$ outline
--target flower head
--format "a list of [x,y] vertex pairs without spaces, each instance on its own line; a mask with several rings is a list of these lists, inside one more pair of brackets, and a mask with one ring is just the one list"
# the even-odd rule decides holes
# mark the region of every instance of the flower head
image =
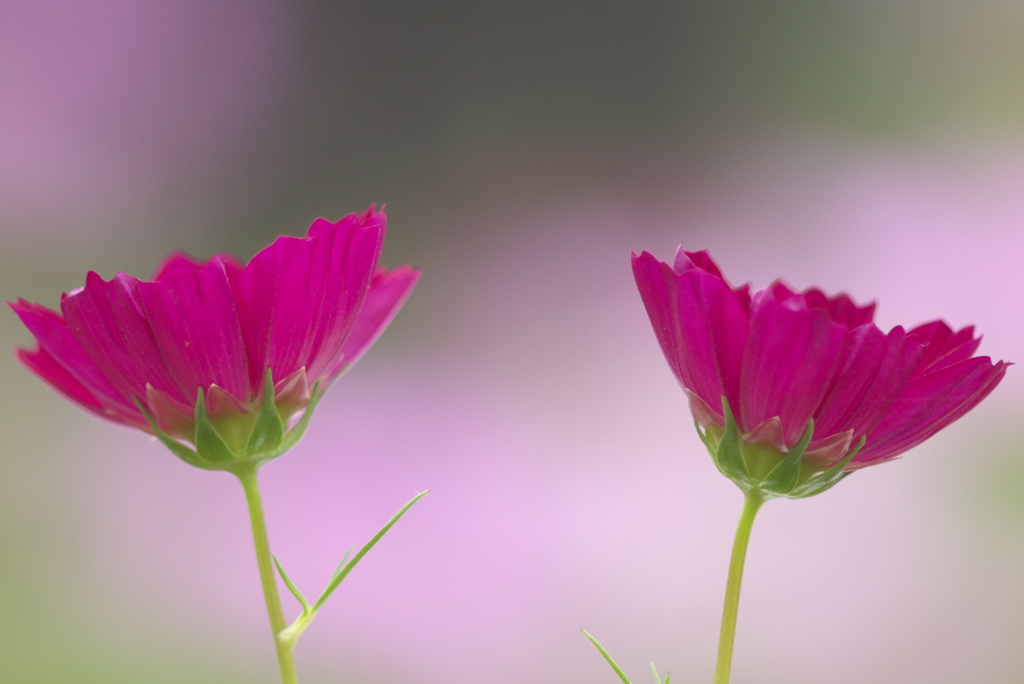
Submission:
[[23,300],[9,304],[39,342],[35,350],[18,349],[20,362],[76,404],[100,417],[155,434],[184,460],[203,468],[228,469],[239,460],[264,461],[281,454],[297,441],[324,389],[365,352],[394,316],[412,290],[421,272],[405,266],[389,271],[377,266],[386,228],[386,215],[372,206],[365,213],[348,215],[335,223],[318,218],[303,238],[281,236],[244,266],[229,255],[217,255],[203,263],[181,253],[170,256],[148,282],[120,272],[108,282],[90,271],[85,286],[62,296],[60,313]]
[[648,252],[632,256],[633,273],[656,335],[671,368],[686,393],[701,436],[720,469],[744,490],[759,489],[771,496],[805,497],[822,491],[853,470],[893,459],[965,414],[989,394],[1001,380],[1009,363],[973,356],[980,342],[970,326],[955,332],[942,321],[932,321],[908,331],[899,326],[884,334],[872,321],[874,305],[858,306],[845,294],[829,297],[816,288],[797,293],[781,281],[751,293],[749,286],[731,287],[706,251],[686,252],[680,248],[672,265],[659,261]]

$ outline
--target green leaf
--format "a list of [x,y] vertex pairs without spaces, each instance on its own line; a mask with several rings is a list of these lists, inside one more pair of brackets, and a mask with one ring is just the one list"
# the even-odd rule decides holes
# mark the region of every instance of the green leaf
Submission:
[[666,676],[663,683],[653,662],[651,662],[650,665],[655,678],[657,684],[670,684],[670,673],[666,673]]
[[580,630],[584,635],[596,648],[619,677],[623,684],[631,684],[631,683],[623,671],[614,660],[604,647],[591,635],[585,630]]
[[401,508],[355,555],[349,563],[340,566],[320,597],[311,609],[314,613],[319,610],[330,596],[360,561],[403,516],[411,507],[431,491],[427,490],[418,494]]
[[310,403],[305,409],[297,424],[285,435],[278,450],[278,455],[282,454],[294,447],[304,434],[309,424],[313,414],[323,394],[320,390],[321,385],[321,381],[318,380],[314,386],[311,395]]
[[155,420],[139,399],[135,398],[136,405],[143,414],[153,430],[157,438],[170,450],[178,457],[190,465],[204,469],[211,470],[213,469],[197,452],[167,435],[157,424]]
[[237,459],[233,451],[228,447],[208,416],[203,389],[199,387],[195,412],[195,441],[196,451],[207,461],[216,465],[229,463]]
[[715,459],[716,464],[721,472],[738,484],[749,482],[748,474],[740,448],[738,428],[727,399],[723,396],[722,401],[725,418],[725,429],[718,447],[717,457]]
[[351,555],[355,547],[354,544],[346,553],[341,560],[332,575],[332,580],[342,571],[344,567],[346,562]]
[[274,385],[272,377],[272,370],[268,367],[266,371],[262,404],[248,441],[245,452],[248,457],[271,454],[277,455],[284,436],[284,425],[279,411],[274,400]]
[[810,419],[800,440],[790,453],[770,471],[761,484],[761,488],[771,493],[783,496],[787,495],[795,489],[799,481],[802,458],[811,440],[814,430],[814,420]]
[[289,590],[302,606],[304,615],[311,612],[311,606],[301,592],[290,579],[276,556],[272,556],[273,561],[283,581]]

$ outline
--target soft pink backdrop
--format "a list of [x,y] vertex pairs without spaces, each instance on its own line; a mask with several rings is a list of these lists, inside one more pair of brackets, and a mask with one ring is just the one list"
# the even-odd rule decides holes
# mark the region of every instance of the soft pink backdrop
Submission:
[[[6,299],[24,296],[52,306],[90,270],[147,274],[170,249],[234,252],[245,259],[280,232],[300,234],[317,214],[332,217],[385,200],[391,220],[385,262],[423,267],[423,282],[377,346],[331,390],[301,445],[262,472],[273,548],[301,588],[316,595],[347,548],[364,542],[415,491],[432,490],[353,573],[299,644],[302,681],[430,684],[616,681],[578,629],[599,637],[638,683],[651,660],[681,683],[710,681],[728,553],[741,496],[703,454],[680,392],[658,349],[629,273],[629,251],[646,249],[667,259],[678,245],[709,249],[732,281],[764,285],[775,278],[877,301],[883,328],[941,317],[956,327],[974,323],[985,337],[981,353],[1018,362],[1024,355],[1024,325],[1018,294],[1024,243],[1024,129],[993,125],[986,112],[929,125],[930,135],[856,135],[843,128],[734,122],[730,135],[687,139],[682,128],[633,137],[632,120],[595,125],[567,138],[507,132],[507,118],[438,91],[409,97],[437,115],[420,131],[403,119],[363,120],[341,105],[294,128],[296,113],[324,105],[290,96],[313,90],[383,108],[366,80],[382,87],[423,56],[396,43],[363,50],[388,24],[365,8],[325,19],[314,4],[159,5],[152,13],[111,2],[81,14],[53,2],[0,9],[0,61],[13,66],[0,84],[0,281]],[[274,666],[240,489],[230,477],[187,468],[147,436],[92,421],[31,377],[11,356],[0,367],[5,445],[0,466],[0,682],[273,682]],[[1023,678],[1024,467],[1021,453],[1024,383],[1012,367],[1001,387],[972,414],[893,464],[865,470],[819,499],[770,503],[755,528],[741,608],[734,681],[760,684],[1009,681]],[[465,131],[457,146],[363,149],[358,137],[445,141],[453,130]],[[0,321],[0,340],[9,348],[31,340],[10,314]],[[338,21],[337,49],[308,33]]]

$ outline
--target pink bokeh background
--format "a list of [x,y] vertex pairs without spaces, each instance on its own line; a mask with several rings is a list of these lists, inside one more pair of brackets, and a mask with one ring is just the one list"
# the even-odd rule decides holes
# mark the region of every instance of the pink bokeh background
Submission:
[[[315,596],[348,548],[362,543],[417,491],[432,490],[349,577],[297,647],[303,682],[432,683],[617,680],[578,630],[596,635],[636,681],[646,681],[649,660],[681,682],[711,681],[728,550],[742,497],[703,453],[680,390],[661,356],[631,278],[628,253],[645,249],[667,259],[678,245],[709,249],[732,282],[763,286],[775,278],[876,301],[882,328],[940,318],[984,333],[981,353],[1018,362],[1024,351],[1024,322],[1016,295],[1024,246],[1024,129],[992,125],[991,109],[927,127],[945,134],[852,134],[840,120],[802,129],[800,120],[731,122],[727,135],[687,130],[608,116],[563,136],[526,104],[522,131],[481,103],[516,101],[514,85],[479,67],[510,95],[412,87],[418,64],[443,72],[446,56],[393,40],[418,36],[394,16],[354,3],[334,16],[315,3],[101,5],[87,10],[49,1],[0,7],[0,221],[0,279],[6,300],[21,296],[52,306],[90,270],[147,274],[170,249],[248,256],[279,233],[300,234],[317,214],[332,218],[386,200],[391,221],[384,262],[424,268],[422,284],[375,348],[332,388],[300,446],[262,471],[272,547],[299,586]],[[11,356],[1,367],[5,445],[0,464],[0,682],[273,682],[274,665],[240,488],[229,476],[190,469],[145,435],[92,421],[31,377]],[[759,684],[1010,681],[1023,678],[1024,462],[1021,455],[1024,383],[1014,369],[981,407],[898,462],[862,471],[819,499],[770,503],[755,526],[741,608],[733,681]],[[8,348],[31,340],[11,314],[0,321],[0,337]],[[621,62],[642,86],[646,65]],[[704,67],[682,60],[679,79]],[[580,29],[598,32],[599,10]],[[452,146],[453,123],[470,120]],[[523,67],[527,84],[546,76]]]

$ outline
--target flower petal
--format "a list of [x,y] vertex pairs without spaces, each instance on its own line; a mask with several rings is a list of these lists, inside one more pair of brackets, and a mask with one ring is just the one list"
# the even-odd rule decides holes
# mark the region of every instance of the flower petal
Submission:
[[296,411],[309,405],[312,395],[312,389],[305,368],[301,368],[290,375],[276,383],[274,389],[274,400],[283,417],[289,417]]
[[735,293],[720,277],[696,267],[680,274],[645,251],[640,255],[633,255],[632,262],[635,279],[656,335],[668,362],[679,382],[698,396],[717,414],[721,414],[721,399],[724,394],[728,398],[740,426],[745,425],[740,406],[740,368],[749,325],[744,305],[745,289]]
[[980,338],[975,339],[973,326],[968,326],[954,333],[952,329],[943,321],[937,320],[922,325],[912,330],[909,334],[917,336],[926,346],[925,354],[919,364],[918,372],[920,373],[956,363],[970,358],[977,349],[981,342]]
[[837,365],[838,353],[847,328],[833,322],[826,311],[807,309],[799,297],[791,297],[780,303],[769,288],[754,293],[751,309],[750,331],[743,360],[740,393],[744,425],[757,425],[775,416],[782,420],[786,444],[792,446],[797,442],[828,389]]
[[250,401],[240,402],[233,393],[215,384],[211,384],[205,390],[205,401],[207,414],[212,420],[227,415],[242,415],[250,412]]
[[312,374],[316,377],[326,377],[329,383],[359,359],[387,327],[408,298],[421,275],[421,271],[407,266],[402,266],[390,271],[384,268],[379,268],[374,276],[362,307],[359,312],[351,331],[342,348],[340,356],[328,370],[314,364]]
[[851,329],[872,322],[875,306],[874,302],[864,306],[860,306],[854,303],[850,297],[844,294],[840,294],[832,297],[826,295],[818,289],[813,288],[804,291],[802,295],[807,303],[808,307],[814,309],[822,309],[828,312],[834,322],[840,323]]
[[913,378],[892,404],[887,415],[868,436],[864,449],[855,457],[850,467],[859,467],[890,459],[915,446],[961,417],[988,395],[1002,379],[1009,364],[1001,361],[993,364],[989,357],[976,357]]
[[851,331],[845,338],[839,370],[829,390],[815,414],[815,432],[818,437],[851,429],[856,440],[874,428],[884,417],[892,403],[912,376],[924,353],[924,347],[916,336],[906,334],[902,327],[896,327],[886,336],[873,324],[865,324]]
[[90,357],[123,397],[145,399],[147,383],[180,401],[191,402],[181,391],[179,383],[168,367],[154,336],[138,293],[138,279],[120,272],[109,283],[92,271],[87,275],[85,287],[63,296],[61,306],[68,326]]
[[254,257],[250,264],[233,276],[232,285],[236,295],[248,359],[250,388],[254,395],[260,395],[266,367],[272,368],[275,382],[303,367],[310,368],[315,364],[326,367],[335,362],[351,330],[375,269],[384,235],[385,219],[383,214],[368,216],[350,215],[333,224],[321,219],[314,223],[305,239],[282,237]]
[[11,307],[38,341],[39,350],[35,352],[24,350],[19,351],[20,360],[60,391],[90,410],[97,403],[121,418],[108,417],[115,420],[124,420],[133,424],[146,422],[134,405],[116,389],[85,351],[60,314],[40,305],[20,300],[16,304],[12,303]]
[[226,264],[229,270],[239,270],[243,267],[232,254],[216,254],[206,263],[185,252],[179,251],[168,256],[155,271],[152,281],[162,280],[172,275],[192,272],[201,269],[211,261],[218,260]]
[[725,421],[724,416],[719,415],[719,409],[713,408],[699,396],[690,390],[684,387],[684,392],[688,398],[689,407],[696,423],[705,428],[714,427],[725,429]]
[[16,354],[19,360],[30,370],[72,401],[93,412],[102,414],[103,404],[80,382],[64,367],[42,348],[38,348],[34,351],[23,349],[17,349]]
[[[194,407],[190,404],[186,404],[155,388],[151,385],[147,385],[144,403],[158,426],[167,434],[177,437],[182,437],[190,440],[194,438],[195,430],[195,414]],[[152,432],[152,427],[147,424],[144,428],[147,432]]]
[[711,258],[707,250],[702,250],[695,252],[686,252],[680,245],[677,251],[674,262],[673,268],[676,273],[681,274],[694,269],[702,270],[724,281],[724,277],[719,267]]
[[781,280],[776,280],[769,288],[777,300],[782,302],[792,297],[798,298],[808,309],[817,309],[827,312],[833,322],[841,324],[848,328],[852,329],[871,322],[875,306],[874,302],[864,306],[856,305],[849,296],[842,294],[830,297],[817,288],[811,288],[799,293]]
[[233,265],[220,257],[214,257],[209,263],[195,268],[165,266],[160,280],[153,282],[139,282],[137,288],[155,341],[183,396],[191,398],[189,404],[193,403],[197,389],[217,385],[228,392],[239,402],[248,404],[250,400],[247,362],[239,317],[229,279],[229,273]]
[[762,422],[742,437],[744,442],[768,447],[780,453],[786,453],[788,449],[784,438],[782,422],[777,415]]
[[833,466],[849,453],[850,447],[853,442],[853,430],[834,433],[821,440],[812,441],[803,457],[805,462],[816,462],[827,468]]

